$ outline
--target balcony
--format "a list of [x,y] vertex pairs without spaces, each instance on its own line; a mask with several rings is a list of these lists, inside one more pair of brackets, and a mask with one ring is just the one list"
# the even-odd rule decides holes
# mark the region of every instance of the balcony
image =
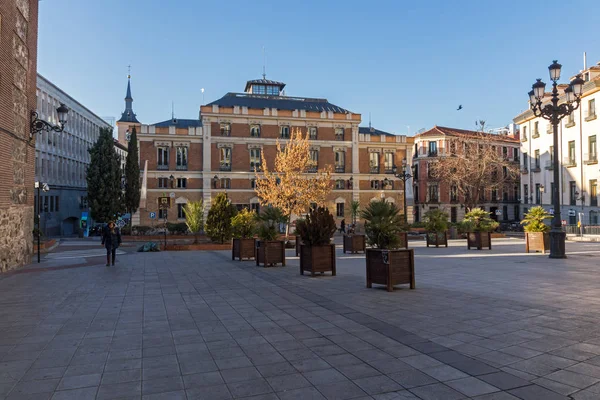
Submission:
[[584,164],[588,165],[597,164],[598,162],[597,157],[597,153],[593,152],[595,153],[585,153],[584,156]]
[[188,165],[186,164],[184,165],[176,165],[176,170],[181,171],[187,171],[188,169]]
[[528,167],[526,166],[522,166],[521,169],[521,174],[528,174],[529,172]]
[[384,169],[384,173],[387,174],[393,174],[394,172],[392,167],[385,167]]
[[379,174],[380,170],[380,167],[378,166],[371,166],[370,169],[370,173],[373,174]]
[[525,134],[521,136],[521,142],[525,142],[529,139],[527,139],[527,135]]
[[536,173],[541,171],[540,165],[539,162],[534,164],[533,164],[531,168],[531,172],[532,172]]
[[436,150],[429,150],[427,153],[428,157],[437,157],[438,155],[438,151]]
[[157,170],[169,170],[169,165],[167,164],[158,164],[157,166]]
[[229,163],[221,163],[219,169],[221,171],[231,171],[231,164]]
[[316,166],[309,166],[308,168],[307,166],[306,172],[309,173],[316,173],[318,169],[318,167]]
[[554,164],[552,160],[549,160],[545,162],[545,170],[553,170],[554,168]]
[[539,131],[534,131],[532,135],[532,138],[539,138],[540,136]]
[[565,157],[563,161],[563,166],[568,167],[566,168],[576,167],[577,165],[575,158]]
[[596,119],[597,117],[597,115],[594,110],[593,112],[587,114],[589,115],[585,117],[585,121],[588,122]]
[[334,171],[337,173],[344,173],[345,171],[345,165],[336,165]]
[[573,120],[569,120],[565,125],[566,128],[568,128],[572,127],[576,125],[574,118]]

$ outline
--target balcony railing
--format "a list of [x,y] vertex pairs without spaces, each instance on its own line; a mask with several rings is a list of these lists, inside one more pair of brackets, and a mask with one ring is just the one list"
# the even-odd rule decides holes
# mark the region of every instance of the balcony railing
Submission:
[[169,170],[169,165],[167,164],[158,164],[157,166],[157,170]]
[[336,165],[335,168],[335,172],[338,173],[344,173],[345,171],[345,165]]
[[384,173],[387,174],[393,174],[394,172],[392,167],[385,167],[384,169]]
[[370,173],[374,174],[378,174],[380,170],[380,167],[378,166],[371,166],[370,169]]
[[183,171],[187,171],[188,169],[188,165],[186,164],[184,165],[178,165],[176,166],[176,170]]
[[316,166],[309,166],[308,168],[307,166],[306,172],[309,173],[316,173],[318,169],[318,167]]
[[545,163],[545,169],[548,170],[553,170],[554,168],[554,164],[552,160],[547,160]]
[[531,167],[531,171],[534,172],[539,172],[541,171],[540,164],[538,163],[533,163]]
[[529,172],[528,167],[526,166],[522,166],[521,169],[521,174],[528,174]]
[[525,134],[524,133],[521,137],[521,142],[525,142],[529,139],[527,139],[527,135]]
[[589,165],[598,163],[598,160],[597,153],[585,153],[584,156],[584,164]]
[[220,171],[231,171],[231,164],[223,163],[221,163],[220,166]]
[[436,150],[429,150],[427,154],[428,154],[428,157],[437,157],[438,155],[438,151]]
[[576,167],[577,165],[575,158],[565,157],[563,161],[563,165],[568,168],[571,167]]
[[591,112],[588,112],[588,114],[585,119],[585,121],[591,121],[596,119],[597,117],[595,110]]

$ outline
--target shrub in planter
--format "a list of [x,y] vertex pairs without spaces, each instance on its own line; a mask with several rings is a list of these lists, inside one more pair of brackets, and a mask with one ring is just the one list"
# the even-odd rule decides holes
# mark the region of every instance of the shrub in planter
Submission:
[[237,209],[229,201],[225,193],[218,193],[212,202],[212,204],[207,216],[206,225],[206,233],[213,242],[218,242],[222,244],[226,241],[230,240],[232,235],[231,226],[231,218],[237,214]]
[[137,226],[133,226],[132,230],[133,234],[140,235],[145,235],[149,233],[154,228],[147,226],[143,226],[139,225]]
[[231,219],[233,237],[232,242],[232,260],[239,258],[240,262],[243,258],[250,259],[255,258],[255,250],[256,246],[254,236],[253,238],[256,228],[256,217],[254,212],[246,208]]
[[435,245],[436,248],[442,245],[448,248],[448,237],[447,233],[448,225],[448,214],[440,209],[433,209],[428,211],[424,215],[424,226],[426,230],[426,243],[427,247]]
[[467,234],[467,241],[468,249],[474,247],[479,250],[485,247],[491,250],[491,233],[500,225],[490,217],[490,213],[480,208],[474,208],[465,214],[465,218],[461,223],[461,230]]
[[255,257],[257,266],[262,262],[264,266],[273,265],[280,263],[285,267],[285,241],[279,240],[279,232],[278,228],[280,223],[286,220],[280,209],[273,207],[268,207],[260,214],[256,214],[257,230],[257,234],[260,240],[257,243]]
[[365,221],[365,230],[368,244],[373,247],[366,250],[366,286],[371,289],[373,283],[385,285],[388,291],[393,291],[394,286],[400,284],[409,284],[411,289],[415,288],[414,249],[399,249],[401,242],[400,235],[402,231],[403,221],[395,204],[382,200],[373,202],[360,214]]
[[549,236],[550,226],[546,225],[544,221],[553,218],[542,206],[537,206],[530,209],[521,222],[524,227],[526,242],[526,252],[535,251],[541,251],[543,254],[550,246],[550,234]]
[[331,243],[331,238],[334,234],[336,230],[336,226],[334,218],[327,208],[322,207],[318,207],[311,210],[305,219],[296,223],[296,230],[301,239],[302,243],[300,247],[300,274],[303,275],[304,271],[310,272],[312,277],[318,272],[323,273],[327,271],[332,271],[332,277],[336,275],[335,245]]
[[183,223],[167,223],[167,228],[169,233],[174,234],[178,234],[180,235],[185,234],[188,232],[188,228],[186,222],[181,222]]

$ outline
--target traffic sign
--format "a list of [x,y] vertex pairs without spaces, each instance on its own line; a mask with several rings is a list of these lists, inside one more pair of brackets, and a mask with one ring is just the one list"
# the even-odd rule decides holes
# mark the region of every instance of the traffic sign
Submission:
[[151,212],[150,211],[149,216],[151,219],[155,219],[156,218],[156,214],[155,212]]
[[500,210],[495,210],[495,215],[497,216],[501,216],[503,212]]
[[117,227],[121,229],[122,228],[126,225],[126,222],[124,220],[120,219],[121,220],[117,220],[116,223]]
[[170,198],[174,199],[175,197],[175,193],[173,192],[172,191],[169,195]]

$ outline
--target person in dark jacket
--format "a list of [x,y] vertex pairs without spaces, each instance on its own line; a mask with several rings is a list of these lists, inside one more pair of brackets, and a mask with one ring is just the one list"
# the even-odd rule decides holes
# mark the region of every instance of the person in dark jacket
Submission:
[[102,245],[106,247],[107,253],[107,260],[106,267],[110,266],[111,262],[111,254],[112,256],[112,265],[115,266],[116,252],[117,248],[121,245],[121,234],[119,229],[116,225],[114,221],[110,221],[103,231],[102,238]]
[[346,232],[346,226],[345,219],[343,219],[340,224],[340,233],[341,233],[345,234]]

